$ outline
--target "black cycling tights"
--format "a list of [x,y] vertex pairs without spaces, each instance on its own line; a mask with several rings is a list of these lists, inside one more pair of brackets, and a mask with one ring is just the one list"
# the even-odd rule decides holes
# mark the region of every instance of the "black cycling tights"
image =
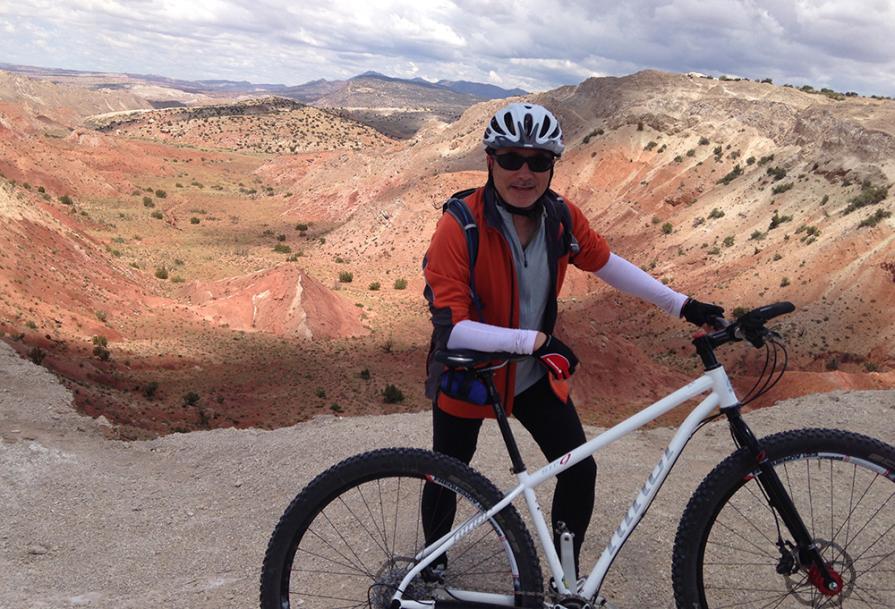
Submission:
[[[583,443],[586,438],[572,400],[565,405],[553,394],[546,376],[534,385],[514,398],[513,414],[531,434],[549,462],[554,460]],[[554,533],[558,522],[564,522],[574,535],[574,558],[577,572],[580,549],[593,510],[596,473],[596,463],[591,457],[558,475],[551,512]],[[433,409],[433,448],[435,452],[447,454],[469,464],[475,451],[482,420],[459,418],[444,412],[435,405]],[[438,485],[426,484],[422,498],[422,518],[427,544],[438,539],[452,528],[456,507],[455,495]],[[554,542],[559,552],[558,536],[554,534]]]

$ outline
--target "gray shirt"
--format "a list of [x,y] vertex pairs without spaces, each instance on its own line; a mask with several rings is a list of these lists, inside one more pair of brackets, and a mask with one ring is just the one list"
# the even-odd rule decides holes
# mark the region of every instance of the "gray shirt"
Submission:
[[[544,226],[545,210],[538,219],[538,226],[528,244],[523,249],[513,223],[513,215],[498,205],[498,210],[503,221],[502,231],[510,246],[512,252],[519,290],[519,329],[541,330],[549,296],[550,278],[546,240]],[[532,357],[517,363],[514,396],[519,394],[537,382],[547,371]]]

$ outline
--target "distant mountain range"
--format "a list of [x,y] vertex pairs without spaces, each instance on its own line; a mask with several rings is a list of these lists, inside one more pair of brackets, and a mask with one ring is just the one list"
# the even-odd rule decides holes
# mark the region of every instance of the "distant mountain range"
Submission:
[[[370,79],[421,87],[432,90],[447,90],[463,95],[469,95],[480,100],[505,98],[529,93],[521,88],[505,89],[494,85],[467,81],[455,81],[443,80],[433,83],[422,78],[406,79],[392,77],[373,71],[368,71],[346,80],[332,80],[320,79],[297,85],[289,85],[274,83],[254,83],[246,80],[236,81],[219,79],[199,80],[184,80],[149,74],[84,71],[0,63],[0,70],[19,73],[38,78],[72,78],[111,79],[104,88],[121,88],[124,80],[133,80],[188,92],[210,95],[267,93],[281,95],[307,103],[311,103],[344,87],[351,81]],[[99,82],[98,89],[104,86]]]
[[504,89],[494,85],[465,81],[442,80],[435,83],[420,78],[406,79],[391,77],[371,70],[345,80],[317,80],[294,86],[275,83],[253,83],[249,81],[211,80],[190,81],[148,74],[113,73],[36,67],[0,63],[0,69],[33,78],[95,91],[118,91],[142,98],[151,108],[166,108],[216,105],[234,100],[273,95],[287,98],[306,104],[328,109],[371,126],[390,137],[402,139],[410,137],[431,120],[450,122],[457,119],[469,107],[479,102],[527,94],[523,89]]

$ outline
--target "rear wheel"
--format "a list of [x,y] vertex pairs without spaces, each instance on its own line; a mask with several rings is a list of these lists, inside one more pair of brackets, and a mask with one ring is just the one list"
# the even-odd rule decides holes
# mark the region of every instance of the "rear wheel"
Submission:
[[[455,525],[470,520],[503,498],[491,482],[464,464],[452,458],[419,449],[384,449],[356,456],[334,466],[313,480],[290,504],[271,537],[261,575],[261,609],[308,609],[368,607],[386,609],[404,576],[416,563],[416,554],[425,547],[421,515],[422,490],[427,482],[440,486],[457,499]],[[544,587],[537,555],[529,535],[516,510],[511,505],[457,541],[447,552],[447,565],[442,575],[415,578],[403,595],[406,600],[430,601],[463,598],[464,591],[489,594],[479,600],[502,601],[511,606],[540,607]]]
[[675,541],[673,575],[675,593],[678,609],[725,609],[882,608],[895,608],[895,473],[895,449],[869,437],[835,430],[809,429],[776,434],[760,441],[769,459],[819,549],[827,567],[841,579],[840,591],[828,597],[820,591],[816,572],[802,567],[790,533],[769,505],[755,477],[758,472],[752,457],[744,450],[737,451],[716,467],[704,480],[691,499],[681,521]]

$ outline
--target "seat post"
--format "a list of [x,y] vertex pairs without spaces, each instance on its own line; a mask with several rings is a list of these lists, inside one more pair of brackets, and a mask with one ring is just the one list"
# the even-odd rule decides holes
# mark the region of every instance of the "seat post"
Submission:
[[500,400],[500,397],[494,384],[492,371],[489,370],[480,375],[486,386],[488,391],[489,397],[500,431],[506,446],[512,463],[512,472],[515,474],[522,472],[526,469],[514,437],[511,430],[506,413]]

